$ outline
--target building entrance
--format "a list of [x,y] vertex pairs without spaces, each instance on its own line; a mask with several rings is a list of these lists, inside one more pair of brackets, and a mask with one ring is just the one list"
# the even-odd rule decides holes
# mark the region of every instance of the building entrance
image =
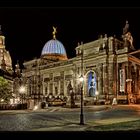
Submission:
[[96,89],[97,91],[96,86],[96,73],[91,71],[90,71],[88,75],[88,96],[93,97],[97,96],[96,95]]

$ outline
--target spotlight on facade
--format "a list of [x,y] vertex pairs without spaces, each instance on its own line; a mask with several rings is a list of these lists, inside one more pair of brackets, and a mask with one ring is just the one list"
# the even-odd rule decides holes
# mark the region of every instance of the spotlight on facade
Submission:
[[37,107],[39,106],[35,105],[33,110],[37,110],[39,108]]
[[21,86],[19,89],[19,93],[22,95],[21,100],[22,107],[20,108],[23,108],[23,95],[24,97],[23,93],[24,95],[26,90],[25,86]]
[[25,93],[25,87],[23,86],[22,85],[19,89],[19,91],[21,94]]
[[83,82],[84,81],[84,77],[81,75],[79,79],[80,82]]
[[96,90],[95,95],[98,96],[99,94],[98,90],[97,92]]
[[95,92],[95,96],[94,100],[97,101],[98,99],[99,92],[97,91]]
[[10,103],[11,105],[14,104],[14,100],[12,99],[10,99]]
[[49,98],[52,99],[52,95],[49,95]]
[[4,102],[4,99],[1,99],[1,102]]

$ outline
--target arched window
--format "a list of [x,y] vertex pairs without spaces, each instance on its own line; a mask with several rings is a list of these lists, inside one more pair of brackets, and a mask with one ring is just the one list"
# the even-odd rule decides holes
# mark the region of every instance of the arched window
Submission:
[[56,85],[55,90],[55,95],[58,95],[58,89]]
[[49,88],[45,87],[45,95],[49,94],[48,93],[48,89]]
[[96,92],[96,76],[95,72],[93,72],[91,71],[88,76],[88,94],[90,97],[94,97]]

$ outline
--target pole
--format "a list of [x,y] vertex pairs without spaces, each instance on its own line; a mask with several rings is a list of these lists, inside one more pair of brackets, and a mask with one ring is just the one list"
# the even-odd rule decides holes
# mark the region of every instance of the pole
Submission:
[[83,108],[83,84],[82,82],[81,89],[81,108],[80,121],[80,125],[84,125],[84,121]]
[[[81,85],[81,107],[80,120],[80,125],[84,125],[84,121],[83,108],[83,82],[85,81],[80,81],[82,82]],[[82,45],[81,56],[81,75],[83,78],[83,47]]]
[[23,108],[23,92],[22,94],[22,110]]

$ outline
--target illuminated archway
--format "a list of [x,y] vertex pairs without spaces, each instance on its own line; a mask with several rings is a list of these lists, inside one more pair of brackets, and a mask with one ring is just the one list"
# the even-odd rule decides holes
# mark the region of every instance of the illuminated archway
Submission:
[[88,96],[91,97],[95,97],[96,96],[97,86],[97,77],[95,72],[93,71],[91,71],[87,73],[87,86]]

